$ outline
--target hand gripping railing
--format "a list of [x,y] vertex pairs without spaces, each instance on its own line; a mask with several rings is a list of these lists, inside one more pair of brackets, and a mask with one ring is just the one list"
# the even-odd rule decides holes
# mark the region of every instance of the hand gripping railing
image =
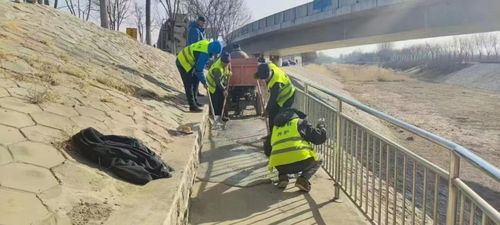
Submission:
[[[315,147],[322,157],[324,170],[335,180],[334,199],[339,198],[341,189],[374,224],[445,224],[449,225],[460,224],[480,225],[500,224],[500,213],[459,178],[460,160],[464,159],[485,174],[492,178],[497,186],[500,180],[500,170],[460,145],[345,97],[318,85],[293,78],[298,87],[295,96],[295,107],[307,114],[310,122],[323,117],[327,123],[329,139],[325,144]],[[396,141],[390,139],[380,132],[375,131],[352,116],[356,110],[365,112],[381,120],[386,121],[450,151],[449,171],[419,156],[417,149],[404,147]],[[344,112],[349,104],[350,113]]]

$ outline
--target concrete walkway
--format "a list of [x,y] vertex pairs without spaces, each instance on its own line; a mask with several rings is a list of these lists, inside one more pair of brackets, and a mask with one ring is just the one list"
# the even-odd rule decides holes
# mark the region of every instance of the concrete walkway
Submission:
[[333,182],[324,171],[318,172],[312,179],[312,192],[305,194],[294,187],[293,179],[284,191],[277,188],[271,184],[265,156],[262,152],[262,142],[260,138],[266,134],[265,125],[261,119],[253,117],[245,119],[229,121],[224,131],[212,131],[207,136],[202,150],[196,183],[193,187],[190,211],[190,224],[319,224],[370,224],[346,196],[341,196],[342,202],[332,202],[333,192]]

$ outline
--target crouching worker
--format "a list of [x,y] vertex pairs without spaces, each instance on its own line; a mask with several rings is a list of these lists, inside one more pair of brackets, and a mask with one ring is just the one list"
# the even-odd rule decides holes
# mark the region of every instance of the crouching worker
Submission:
[[[210,96],[213,106],[215,112],[213,112],[217,121],[223,114],[224,100],[227,95],[226,87],[228,80],[231,75],[231,70],[230,72],[229,66],[231,59],[230,53],[225,53],[210,67],[207,78],[208,90],[210,92]],[[227,117],[222,117],[222,121],[228,121]]]
[[289,183],[288,174],[300,174],[296,181],[295,186],[301,190],[307,192],[311,191],[311,185],[309,180],[320,167],[321,163],[313,148],[312,144],[318,145],[323,144],[326,140],[326,130],[324,122],[320,122],[315,128],[305,119],[306,115],[298,110],[291,108],[286,108],[275,117],[271,140],[271,144],[272,148],[269,160],[269,170],[276,168],[279,174],[279,180],[277,186],[284,189]]

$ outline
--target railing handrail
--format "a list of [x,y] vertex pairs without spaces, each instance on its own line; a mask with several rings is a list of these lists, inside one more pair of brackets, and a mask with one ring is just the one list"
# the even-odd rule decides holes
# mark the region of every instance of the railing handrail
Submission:
[[498,182],[500,181],[500,170],[496,167],[464,147],[458,144],[410,124],[387,114],[374,109],[359,102],[348,98],[312,82],[294,77],[293,78],[308,85],[309,86],[321,91],[326,94],[336,98],[378,118],[382,119],[400,127],[404,128],[418,135],[453,151],[487,174]]

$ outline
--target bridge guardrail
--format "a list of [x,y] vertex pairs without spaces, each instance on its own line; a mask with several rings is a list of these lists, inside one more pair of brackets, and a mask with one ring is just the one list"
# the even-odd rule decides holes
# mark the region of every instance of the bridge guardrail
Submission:
[[[363,212],[371,221],[377,224],[463,224],[480,225],[500,224],[500,213],[472,189],[459,177],[460,165],[461,160],[465,160],[493,179],[497,187],[500,180],[500,170],[462,146],[345,97],[318,85],[294,78],[295,82],[302,85],[302,90],[297,90],[295,98],[295,107],[307,114],[310,121],[315,121],[320,118],[326,118],[329,138],[325,144],[316,147],[317,152],[323,157],[323,168],[335,181],[335,198],[339,198],[339,193],[341,189]],[[413,151],[387,138],[352,118],[343,111],[347,105],[367,113],[447,149],[450,154],[449,169],[446,170],[420,156]],[[318,93],[330,97],[334,101],[328,101],[318,98]]]

